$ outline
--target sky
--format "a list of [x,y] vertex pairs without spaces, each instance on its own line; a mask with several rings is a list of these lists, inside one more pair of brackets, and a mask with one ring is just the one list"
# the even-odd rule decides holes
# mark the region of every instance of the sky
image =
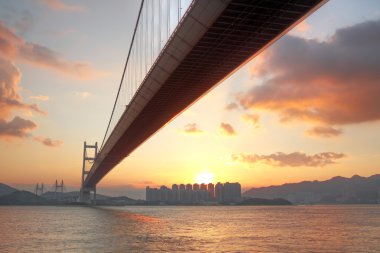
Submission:
[[[331,0],[276,42],[221,83],[153,136],[110,172],[98,185],[98,192],[114,195],[124,195],[144,199],[144,187],[198,182],[205,173],[215,182],[241,182],[243,189],[309,180],[326,180],[337,175],[348,177],[355,175],[368,176],[379,173],[380,155],[380,0]],[[80,185],[83,145],[84,140],[89,143],[102,142],[123,69],[139,7],[140,1],[115,1],[23,0],[0,0],[0,182],[31,191],[37,182],[52,185],[55,180],[63,180],[69,189],[78,189]]]

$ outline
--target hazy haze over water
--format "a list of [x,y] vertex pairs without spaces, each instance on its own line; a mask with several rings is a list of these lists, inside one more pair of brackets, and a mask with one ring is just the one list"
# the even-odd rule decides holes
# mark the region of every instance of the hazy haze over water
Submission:
[[276,207],[244,207],[230,206],[172,207],[166,206],[136,207],[57,207],[22,207],[6,206],[0,207],[0,252],[51,252],[55,250],[67,252],[132,252],[167,251],[232,252],[380,252],[380,205],[366,206],[350,206],[298,206]]

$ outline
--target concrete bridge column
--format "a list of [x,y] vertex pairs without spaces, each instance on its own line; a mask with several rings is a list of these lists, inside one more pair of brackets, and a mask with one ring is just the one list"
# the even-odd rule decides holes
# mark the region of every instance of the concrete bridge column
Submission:
[[[97,142],[93,145],[87,145],[85,141],[84,143],[83,157],[82,172],[82,179],[81,184],[80,197],[79,201],[83,203],[96,205],[96,186],[90,188],[85,186],[84,184],[86,176],[90,173],[86,169],[86,161],[91,162],[89,163],[94,163],[98,154],[98,149]],[[92,149],[94,150],[93,155],[92,157],[90,153],[86,153],[88,149]],[[93,199],[91,199],[91,192],[93,192]]]

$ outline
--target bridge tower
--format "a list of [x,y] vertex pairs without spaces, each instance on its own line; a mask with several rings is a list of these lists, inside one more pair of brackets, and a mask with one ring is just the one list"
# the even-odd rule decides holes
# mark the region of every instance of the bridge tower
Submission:
[[59,192],[63,193],[64,189],[64,184],[63,179],[60,184],[59,184],[57,180],[55,182],[54,188],[55,186],[55,193]]
[[40,186],[39,183],[37,183],[35,189],[35,195],[40,196],[42,196],[44,192],[44,186],[43,182]]
[[[82,172],[82,177],[80,195],[80,202],[82,202],[90,204],[96,204],[96,185],[92,188],[88,188],[84,186],[85,177],[89,174],[89,172],[86,168],[86,162],[93,163],[95,160],[97,156],[98,152],[98,146],[96,141],[94,145],[87,145],[86,141],[84,143],[83,157]],[[93,156],[90,155],[92,154],[87,152],[88,148],[90,151],[91,149],[95,152],[93,152]],[[91,200],[91,190],[93,193],[93,200]]]
[[58,183],[58,180],[56,180],[53,186],[54,190],[54,196],[57,201],[58,199],[62,198],[62,197],[64,190],[64,183],[62,179],[60,183]]

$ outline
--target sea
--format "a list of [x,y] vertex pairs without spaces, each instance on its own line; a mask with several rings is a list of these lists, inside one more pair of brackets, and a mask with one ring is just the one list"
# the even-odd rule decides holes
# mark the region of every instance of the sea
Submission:
[[0,252],[194,252],[360,252],[380,252],[380,205],[328,205],[324,206],[138,206],[116,207],[58,206],[0,206]]

